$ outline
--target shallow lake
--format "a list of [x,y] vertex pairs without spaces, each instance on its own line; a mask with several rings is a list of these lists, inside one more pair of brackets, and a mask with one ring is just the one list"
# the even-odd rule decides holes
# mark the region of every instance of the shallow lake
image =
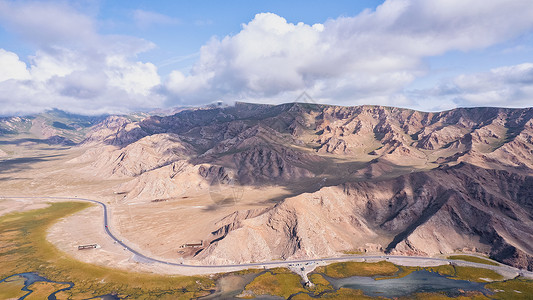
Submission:
[[487,295],[492,293],[484,288],[485,283],[480,283],[462,280],[455,280],[431,271],[421,270],[415,271],[408,275],[402,278],[376,280],[369,277],[360,277],[356,276],[339,279],[323,276],[337,289],[342,287],[362,290],[364,294],[369,296],[398,297],[409,295],[414,293],[431,292],[445,292],[451,296],[459,293],[459,290],[468,291],[479,291]]
[[[205,297],[201,297],[200,299],[215,299],[219,300],[232,299],[242,299],[237,297],[244,290],[245,286],[251,282],[255,278],[265,272],[253,273],[241,275],[226,275],[216,281],[217,289],[214,293],[210,295]],[[284,298],[273,296],[267,296],[257,296],[253,299],[261,300],[284,299]]]

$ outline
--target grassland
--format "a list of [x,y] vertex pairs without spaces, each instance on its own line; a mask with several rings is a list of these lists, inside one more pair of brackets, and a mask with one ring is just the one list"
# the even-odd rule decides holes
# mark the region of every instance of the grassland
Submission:
[[[364,295],[362,291],[346,288],[341,288],[338,290],[323,294],[320,298],[323,299],[337,299],[342,300],[346,299],[365,300],[370,300],[378,298],[371,297]],[[299,300],[307,300],[316,299],[307,294],[298,294],[290,299]],[[382,299],[384,298],[379,298]]]
[[410,274],[415,271],[424,270],[437,273],[444,276],[448,276],[452,277],[456,275],[456,271],[453,265],[441,265],[440,266],[428,267],[420,267],[400,266],[397,267],[401,270],[392,276],[377,277],[376,280],[378,280],[400,278],[404,277]]
[[244,270],[235,271],[228,273],[219,273],[217,274],[217,278],[228,275],[234,275],[239,276],[251,274],[256,274],[260,273],[264,271],[263,269],[242,269]]
[[333,289],[333,287],[330,283],[330,282],[325,279],[322,275],[316,273],[310,274],[308,278],[309,278],[310,281],[314,286],[308,288],[315,294],[317,294]]
[[461,260],[471,262],[485,264],[489,265],[498,266],[499,264],[489,260],[482,258],[473,256],[465,255],[453,255],[446,258],[456,260]]
[[[0,272],[0,278],[5,278],[14,274],[26,272],[36,272],[52,281],[67,282],[73,282],[74,286],[71,290],[58,293],[57,298],[62,299],[68,297],[72,299],[89,298],[97,295],[112,294],[123,294],[135,299],[187,299],[209,294],[209,290],[214,289],[214,282],[206,277],[200,276],[161,276],[148,274],[132,273],[84,263],[72,259],[49,243],[46,239],[46,230],[58,219],[86,208],[91,204],[73,202],[65,202],[61,203],[54,203],[47,208],[25,212],[10,214],[0,217]],[[38,287],[42,289],[48,287]]]
[[306,292],[307,290],[301,285],[301,277],[287,269],[281,268],[276,268],[258,276],[252,282],[246,286],[245,290],[251,291],[256,295],[273,295],[287,298],[290,296],[299,292]]
[[503,276],[492,270],[481,268],[468,267],[458,266],[454,266],[455,270],[455,275],[451,278],[457,279],[478,282],[496,281],[504,279]]
[[27,293],[21,290],[24,286],[24,278],[20,276],[14,276],[1,283],[0,284],[0,299],[10,299],[15,298],[17,299],[23,296]]
[[513,300],[528,299],[533,299],[533,280],[528,280],[521,278],[518,278],[501,282],[489,283],[486,287],[496,292],[495,294],[491,296],[495,299]]
[[383,261],[374,263],[356,262],[345,262],[335,263],[325,266],[317,267],[316,272],[325,274],[330,277],[337,278],[344,278],[354,276],[390,276],[395,274],[400,270],[397,266],[389,262]]
[[70,285],[66,284],[63,284],[47,282],[35,282],[28,287],[28,289],[32,291],[27,298],[24,299],[29,300],[36,300],[47,299],[48,296],[54,292],[64,288],[66,288]]

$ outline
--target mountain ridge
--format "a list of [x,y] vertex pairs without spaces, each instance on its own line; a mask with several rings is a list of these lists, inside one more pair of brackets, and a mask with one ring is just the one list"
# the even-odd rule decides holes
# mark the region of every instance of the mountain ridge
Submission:
[[[154,115],[139,119],[123,116],[108,116],[88,129],[74,148],[82,154],[70,159],[70,166],[91,177],[120,182],[112,190],[121,197],[118,205],[132,203],[154,207],[164,202],[171,207],[187,201],[210,198],[214,204],[206,208],[204,227],[191,229],[195,237],[204,241],[202,248],[180,254],[185,258],[210,263],[237,263],[266,260],[330,256],[352,251],[422,255],[438,255],[463,251],[483,254],[517,267],[533,270],[533,170],[533,108],[461,108],[439,112],[424,112],[401,108],[377,106],[341,106],[301,103],[270,105],[236,103],[236,106],[187,109],[165,116]],[[268,196],[271,190],[281,191]],[[209,210],[217,213],[209,217]]]

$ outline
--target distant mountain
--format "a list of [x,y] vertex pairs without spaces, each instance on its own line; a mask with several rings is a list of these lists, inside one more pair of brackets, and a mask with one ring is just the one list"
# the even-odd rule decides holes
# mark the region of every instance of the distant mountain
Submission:
[[182,181],[196,182],[205,188],[214,182],[248,185],[278,185],[292,191],[293,198],[276,199],[277,204],[268,210],[239,212],[219,222],[220,227],[207,237],[206,247],[194,255],[207,262],[239,262],[270,259],[323,256],[349,250],[432,255],[462,250],[486,253],[497,260],[533,271],[533,109],[481,108],[461,108],[435,113],[380,106],[364,106],[348,107],[295,103],[274,106],[238,103],[232,107],[183,110],[171,116],[154,116],[138,121],[122,117],[109,117],[91,128],[81,146],[91,146],[77,161],[88,161],[93,174],[107,178],[132,178],[116,189],[128,199],[150,198],[159,199],[171,198],[187,189]]
[[[101,122],[106,119],[108,115],[89,116],[69,113],[58,109],[53,109],[41,113],[27,116],[5,117],[0,118],[0,136],[3,139],[13,139],[20,142],[26,141],[53,144],[74,145],[84,140],[91,127]],[[150,115],[146,113],[133,113],[124,117],[131,121],[139,121]]]
[[20,117],[6,117],[0,118],[0,137],[19,140],[20,142],[27,141],[39,142],[51,144],[56,144],[73,145],[83,140],[90,127],[103,120],[106,116],[87,116],[68,113],[57,109],[53,109],[39,114]]

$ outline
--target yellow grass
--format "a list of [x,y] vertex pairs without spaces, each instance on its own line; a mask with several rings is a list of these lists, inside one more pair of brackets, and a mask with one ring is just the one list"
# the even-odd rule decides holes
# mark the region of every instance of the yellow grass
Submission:
[[[319,298],[324,299],[337,299],[342,300],[349,299],[362,300],[383,299],[381,298],[376,298],[364,295],[361,290],[357,290],[346,288],[341,288],[334,292],[324,294]],[[306,300],[317,299],[305,294],[300,294],[290,298],[296,300]]]
[[479,282],[488,282],[484,279],[487,279],[492,281],[503,280],[503,276],[492,270],[480,268],[468,267],[459,266],[455,266],[455,273],[454,278],[464,280]]
[[510,299],[508,300],[532,299],[533,295],[533,280],[528,280],[521,278],[509,280],[502,282],[496,282],[488,284],[486,287],[487,288],[497,292],[492,296],[495,299]]
[[299,276],[287,270],[277,268],[270,272],[265,273],[255,278],[251,283],[247,285],[245,289],[251,291],[256,295],[270,295],[279,296],[285,298],[297,293],[306,291],[303,287]]
[[325,291],[333,289],[333,288],[329,281],[326,280],[323,276],[319,274],[313,273],[308,276],[310,282],[314,284],[313,288],[312,286],[307,288],[315,294],[315,295]]
[[498,266],[499,264],[490,260],[478,257],[466,255],[454,255],[446,257],[449,259],[467,261],[477,263],[485,264],[489,265]]
[[15,276],[11,278],[10,278],[6,281],[0,283],[0,299],[9,299],[14,298],[18,299],[28,293],[20,290],[24,287],[24,278],[20,276]]
[[162,276],[121,271],[84,263],[74,260],[56,248],[46,240],[46,232],[49,227],[60,218],[76,212],[89,206],[87,203],[70,202],[52,203],[48,208],[6,215],[0,218],[0,245],[9,245],[0,249],[0,278],[5,278],[14,274],[26,272],[36,272],[52,281],[67,282],[72,282],[76,285],[72,289],[61,294],[75,299],[92,297],[111,293],[126,294],[135,299],[147,299],[151,298],[168,299],[185,299],[209,294],[208,290],[214,287],[214,282],[206,277],[202,276],[189,277],[181,276]]
[[29,300],[36,300],[47,299],[48,295],[58,290],[68,287],[68,285],[66,284],[62,284],[46,282],[36,282],[34,283],[27,288],[32,291],[26,299]]
[[325,274],[330,277],[337,278],[344,278],[354,276],[390,276],[394,274],[399,271],[399,268],[393,264],[389,262],[383,261],[374,263],[356,262],[348,262],[334,263],[326,266],[322,266],[316,269],[316,272]]

